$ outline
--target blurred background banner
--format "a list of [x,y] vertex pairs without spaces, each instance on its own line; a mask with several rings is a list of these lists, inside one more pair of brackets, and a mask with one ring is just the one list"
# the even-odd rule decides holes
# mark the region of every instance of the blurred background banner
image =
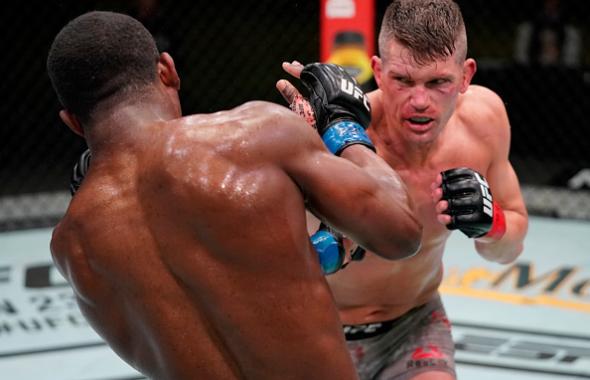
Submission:
[[[175,59],[182,81],[181,97],[185,114],[212,112],[230,108],[255,98],[284,104],[274,87],[275,81],[286,76],[281,69],[281,62],[296,59],[302,62],[324,60],[335,61],[343,56],[333,47],[363,47],[366,61],[375,50],[377,30],[388,1],[332,0],[311,1],[263,0],[244,2],[213,2],[174,0],[84,1],[64,0],[41,2],[25,0],[17,3],[4,2],[0,14],[2,29],[3,67],[0,137],[0,230],[9,230],[53,225],[62,215],[69,201],[67,190],[72,166],[85,147],[84,142],[69,131],[58,118],[59,105],[50,85],[45,68],[46,56],[53,37],[68,20],[93,9],[125,12],[141,20],[154,35],[161,50],[170,52]],[[488,87],[500,94],[505,101],[512,125],[511,159],[520,178],[530,214],[590,220],[590,125],[587,114],[590,109],[590,6],[588,0],[527,0],[516,2],[497,0],[458,0],[464,14],[469,40],[469,55],[479,62],[474,82]],[[325,36],[328,16],[344,12],[350,4],[366,18],[358,24],[373,31],[353,29],[351,34]],[[333,13],[328,12],[331,3]]]
[[374,85],[371,80],[373,76],[370,62],[370,58],[374,54],[376,29],[375,22],[375,0],[320,0],[320,61],[334,63],[345,68],[350,74],[356,78],[358,83],[367,90]]

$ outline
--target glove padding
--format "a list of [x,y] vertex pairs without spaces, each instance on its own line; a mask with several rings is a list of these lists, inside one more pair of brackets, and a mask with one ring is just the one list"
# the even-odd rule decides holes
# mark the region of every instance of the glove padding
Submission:
[[355,80],[340,66],[332,64],[314,63],[305,66],[301,72],[300,79],[309,91],[309,102],[315,115],[316,127],[329,150],[338,156],[348,145],[361,144],[375,150],[374,146],[366,134],[365,129],[369,126],[371,119],[370,107],[367,96],[356,84]]
[[82,153],[78,161],[74,166],[72,175],[70,183],[70,190],[72,197],[77,192],[83,181],[87,173],[89,166],[91,158],[91,154],[89,149],[88,149]]
[[367,96],[356,84],[355,80],[341,67],[334,64],[312,63],[306,65],[302,71],[300,77],[301,81],[310,92],[309,101],[314,111],[316,120],[316,126],[320,135],[324,134],[329,125],[340,119],[356,121],[366,129],[369,125],[371,120],[370,107]]
[[[491,192],[488,183],[482,175],[471,169],[462,167],[448,170],[441,173],[442,177],[442,198],[448,202],[448,208],[444,213],[451,216],[451,223],[447,225],[448,229],[453,230],[458,229],[470,238],[477,238],[486,235],[492,228],[494,221],[494,213],[495,209]],[[498,212],[502,212],[498,206]]]
[[[345,251],[343,241],[343,235],[337,231],[331,228],[322,222],[318,230],[310,238],[313,246],[317,253],[323,271],[325,275],[334,273],[347,266],[348,263],[344,263],[345,257]],[[366,252],[364,248],[359,246],[351,253],[351,261],[361,261],[364,257]]]
[[345,254],[342,235],[338,232],[329,227],[322,222],[317,232],[310,237],[312,244],[318,255],[319,260],[323,273],[326,275],[334,273],[342,268],[344,262]]

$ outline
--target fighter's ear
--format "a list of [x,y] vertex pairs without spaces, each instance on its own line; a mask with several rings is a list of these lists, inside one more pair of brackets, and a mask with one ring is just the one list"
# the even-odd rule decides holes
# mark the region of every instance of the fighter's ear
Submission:
[[477,69],[477,65],[475,60],[471,58],[467,58],[463,64],[463,76],[461,85],[460,92],[463,93],[467,90],[470,84],[472,79],[475,74]]
[[166,86],[175,88],[176,90],[180,90],[180,79],[175,67],[174,61],[168,53],[165,52],[160,55],[158,62],[158,74],[161,82]]
[[59,112],[60,119],[74,132],[74,133],[84,138],[84,131],[78,117],[74,114],[65,109],[64,109]]
[[373,56],[371,59],[371,66],[374,76],[376,82],[379,87],[381,87],[381,80],[382,64],[382,60],[381,58],[377,56]]

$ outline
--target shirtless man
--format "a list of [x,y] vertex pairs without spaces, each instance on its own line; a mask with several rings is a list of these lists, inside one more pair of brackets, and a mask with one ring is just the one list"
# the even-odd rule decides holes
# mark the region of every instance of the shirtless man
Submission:
[[[419,248],[422,227],[412,217],[404,187],[392,169],[374,153],[364,131],[371,118],[362,93],[357,97],[326,87],[334,103],[319,112],[327,124],[317,126],[326,135],[335,128],[342,132],[332,138],[323,138],[340,156],[328,152],[317,132],[287,108],[264,102],[250,102],[229,111],[182,117],[178,95],[180,83],[172,58],[166,53],[159,54],[150,33],[134,18],[110,12],[92,12],[76,18],[61,30],[53,42],[47,59],[48,74],[64,108],[59,115],[72,130],[85,138],[92,153],[92,162],[61,223],[55,228],[50,247],[55,264],[72,286],[81,310],[92,326],[124,360],[151,379],[357,379],[342,336],[337,311],[306,230],[305,214],[306,206],[329,225],[345,232],[365,246],[391,260],[411,255]],[[317,66],[315,86],[319,91],[326,84],[326,66]],[[352,79],[341,71],[330,74],[351,83]]]
[[[476,61],[466,58],[467,40],[463,19],[457,4],[450,0],[394,0],[385,13],[379,37],[379,57],[372,57],[372,67],[379,88],[368,94],[372,108],[372,122],[367,132],[377,148],[377,152],[405,181],[416,208],[417,215],[424,227],[422,246],[418,254],[407,260],[387,261],[369,252],[363,260],[327,277],[343,321],[349,350],[361,379],[383,379],[446,380],[455,378],[453,343],[449,324],[437,290],[443,277],[442,255],[451,229],[459,229],[474,240],[475,248],[484,259],[505,264],[514,261],[522,251],[528,220],[517,177],[508,159],[510,140],[510,127],[503,101],[490,89],[469,84],[476,70]],[[287,80],[280,80],[276,86],[290,103],[298,92]],[[302,66],[296,62],[282,65],[289,74],[299,77]]]

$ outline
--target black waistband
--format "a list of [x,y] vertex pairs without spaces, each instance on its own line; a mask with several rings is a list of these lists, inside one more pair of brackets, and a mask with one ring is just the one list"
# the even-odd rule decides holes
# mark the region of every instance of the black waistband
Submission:
[[380,335],[385,333],[391,330],[398,318],[392,320],[380,322],[376,322],[367,324],[353,325],[343,325],[343,330],[347,341],[364,339]]
[[421,310],[428,311],[427,304],[425,304],[414,308],[402,315],[394,319],[385,321],[375,322],[367,324],[349,325],[343,325],[343,329],[346,341],[350,341],[364,339],[384,334],[386,333],[396,326],[404,323],[404,321],[420,312]]

